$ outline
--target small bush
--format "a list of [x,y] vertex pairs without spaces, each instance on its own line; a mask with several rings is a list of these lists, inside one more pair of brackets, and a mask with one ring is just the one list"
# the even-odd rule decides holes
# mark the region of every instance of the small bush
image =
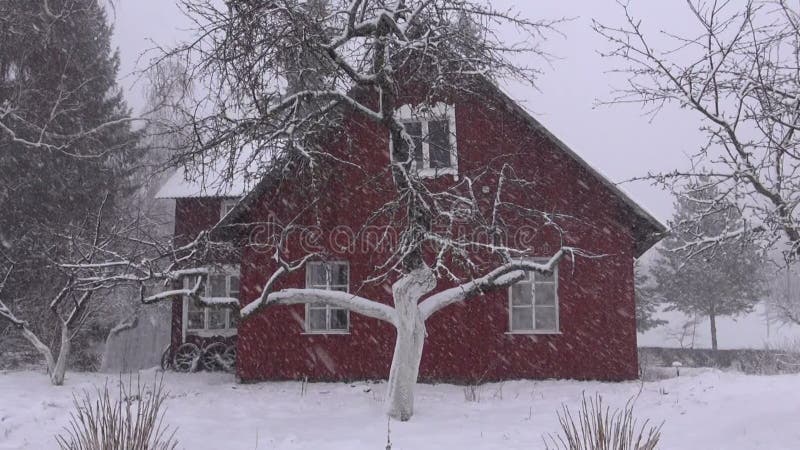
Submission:
[[118,397],[111,396],[107,384],[102,390],[97,388],[95,400],[86,390],[81,397],[74,397],[74,410],[70,415],[70,422],[61,435],[56,436],[59,447],[64,450],[171,450],[177,447],[173,431],[163,424],[164,414],[163,404],[168,395],[163,388],[163,378],[153,384],[152,389],[142,385],[137,380],[135,388],[132,382],[127,387],[121,382]]
[[558,414],[561,431],[558,435],[549,435],[545,440],[545,449],[550,450],[654,450],[660,438],[660,426],[656,427],[648,426],[649,421],[645,421],[641,426],[637,426],[637,422],[633,414],[633,402],[629,401],[623,410],[612,410],[603,407],[601,396],[597,395],[593,398],[587,398],[584,394],[580,410],[576,413],[577,419],[565,404]]

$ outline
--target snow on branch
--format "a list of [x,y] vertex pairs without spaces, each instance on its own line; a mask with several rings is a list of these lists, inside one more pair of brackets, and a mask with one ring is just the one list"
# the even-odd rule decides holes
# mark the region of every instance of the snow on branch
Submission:
[[4,302],[0,298],[0,317],[11,323],[14,327],[22,328],[27,327],[27,322],[20,319],[6,306]]
[[[340,308],[344,308],[362,315],[384,321],[397,326],[398,322],[394,308],[384,304],[345,292],[332,290],[312,289],[287,289],[270,293],[262,306],[279,305],[291,305],[300,304],[325,305]],[[242,316],[252,312],[246,306],[242,310]]]
[[703,236],[693,240],[684,242],[678,246],[669,248],[668,251],[685,254],[687,259],[713,249],[722,243],[735,240],[765,231],[763,227],[755,227],[753,228],[743,227],[731,230],[725,230],[721,233],[711,236]]
[[272,293],[272,289],[275,284],[280,278],[289,273],[303,268],[308,261],[319,256],[318,254],[314,253],[306,255],[294,264],[287,263],[281,257],[277,245],[274,258],[281,266],[273,273],[265,284],[259,297],[241,309],[240,313],[243,318],[248,317],[262,308],[268,305],[268,296]]
[[430,296],[420,303],[420,309],[424,321],[438,311],[448,306],[465,300],[474,295],[495,289],[509,286],[519,281],[525,277],[526,272],[531,271],[548,275],[552,273],[563,258],[568,255],[574,256],[578,250],[570,247],[563,247],[557,252],[545,263],[539,263],[527,260],[517,260],[505,263],[482,277]]

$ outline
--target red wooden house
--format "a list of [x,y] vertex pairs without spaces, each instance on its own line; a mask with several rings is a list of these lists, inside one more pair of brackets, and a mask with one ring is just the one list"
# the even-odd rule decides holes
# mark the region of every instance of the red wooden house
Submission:
[[[665,230],[662,225],[498,89],[490,100],[466,97],[452,98],[428,106],[426,115],[410,117],[406,127],[418,142],[417,167],[431,182],[446,183],[482,169],[500,156],[521,176],[535,181],[539,195],[525,200],[535,207],[575,216],[563,238],[571,245],[604,257],[562,261],[554,277],[533,277],[512,287],[440,311],[427,322],[427,337],[420,370],[420,381],[471,382],[524,378],[557,378],[623,380],[638,377],[633,261],[653,245]],[[388,324],[331,307],[285,306],[267,308],[240,324],[236,312],[223,308],[202,308],[185,299],[173,304],[172,349],[190,341],[202,346],[215,339],[237,344],[236,374],[243,381],[293,379],[326,380],[383,379],[388,376],[394,345],[394,329]],[[237,186],[220,189],[187,182],[181,172],[169,180],[158,195],[176,200],[175,237],[189,238],[221,221],[222,226],[265,221],[271,216],[286,217],[301,211],[307,187],[302,181],[276,184],[265,179],[249,187]],[[362,153],[361,170],[341,168],[324,187],[324,197],[316,219],[326,237],[342,226],[358,227],[382,200],[380,193],[361,190],[363,178],[386,168],[389,155],[388,131],[349,115],[331,146]],[[361,284],[373,269],[375,250],[332,245],[326,249],[333,257],[306,265],[305,271],[289,274],[276,288],[305,287],[357,291],[361,296],[392,302],[387,284]],[[243,305],[257,297],[268,276],[276,269],[270,255],[251,246],[244,247],[240,258],[208,278],[213,296],[237,297]],[[536,243],[537,256],[548,257],[560,246],[559,237],[544,233]],[[478,192],[489,198],[494,194],[489,184]]]

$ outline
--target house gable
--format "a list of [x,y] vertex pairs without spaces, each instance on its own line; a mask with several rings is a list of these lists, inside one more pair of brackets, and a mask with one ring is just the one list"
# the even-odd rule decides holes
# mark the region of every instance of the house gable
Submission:
[[[565,243],[602,256],[563,262],[553,283],[558,304],[555,329],[542,333],[514,333],[511,324],[511,295],[504,290],[490,292],[438,313],[427,322],[428,337],[420,371],[421,380],[470,382],[518,378],[557,377],[577,378],[628,379],[636,377],[637,369],[633,261],[663,227],[632,202],[539,124],[498,97],[489,102],[467,97],[443,101],[454,107],[457,129],[459,178],[506,164],[535,185],[530,197],[509,198],[543,211],[556,212],[572,217],[565,221],[563,236],[546,230],[536,236],[532,249],[535,256],[548,256]],[[327,150],[360,165],[340,164],[311,183],[303,160],[275,160],[266,175],[213,230],[220,238],[252,231],[251,224],[296,217],[300,224],[319,226],[327,243],[338,225],[358,230],[374,210],[384,203],[393,191],[389,177],[374,177],[389,170],[388,131],[353,114],[346,116],[340,130],[329,140]],[[391,326],[356,314],[350,314],[346,333],[308,333],[309,310],[300,305],[269,307],[240,323],[238,375],[242,380],[283,379],[342,380],[386,377],[395,333]],[[348,262],[348,291],[378,301],[391,303],[391,282],[364,283],[388,254],[379,249],[348,248],[332,245],[325,248],[328,260]],[[246,246],[241,259],[241,303],[246,304],[260,295],[265,282],[277,267],[271,252],[257,246]],[[485,206],[492,200],[497,180],[482,176],[476,188],[478,203]],[[298,271],[282,277],[272,289],[298,288],[308,285],[308,274]],[[306,253],[298,238],[291,241],[285,251],[291,260]],[[433,188],[455,182],[452,174],[428,180]],[[442,279],[437,289],[452,287],[452,282]],[[335,329],[328,314],[325,327]],[[307,200],[312,192],[316,196],[313,205]]]
[[[568,170],[577,173],[576,181],[579,186],[597,196],[597,192],[587,187],[589,182],[595,181],[612,201],[607,205],[617,210],[616,221],[631,233],[634,239],[635,257],[639,257],[663,237],[668,230],[663,224],[606,177],[588,163],[511,98],[495,85],[486,81],[485,88],[496,102],[495,107],[502,108],[523,122],[529,133],[518,129],[513,139],[519,143],[519,136],[525,136],[527,144],[534,143],[530,148],[519,148],[520,152],[532,152],[543,146],[539,139],[544,140],[556,152],[561,153],[574,163]],[[217,233],[223,236],[230,234],[231,227],[235,227],[252,205],[256,204],[259,198],[269,193],[286,167],[287,161],[281,161],[274,165],[261,180],[245,194],[235,209],[220,222]],[[478,111],[489,109],[483,103],[461,99],[448,102],[453,105],[459,122],[473,122],[469,124],[474,126],[477,121],[466,119]],[[488,159],[499,155],[495,155],[464,151],[459,154],[458,158],[462,165],[460,172],[465,174],[471,168],[480,167]],[[378,162],[382,168],[388,167],[389,144],[387,131],[384,152],[380,151],[366,152],[361,156],[370,161],[361,161],[374,169],[374,163]],[[493,120],[505,121],[504,115],[495,110],[496,117],[477,122],[485,126],[491,126]],[[381,142],[381,132],[367,125],[376,138]],[[493,133],[506,136],[507,130],[494,127]],[[457,134],[456,139],[463,141],[464,137]],[[465,149],[473,147],[470,143],[465,143]],[[444,175],[450,175],[451,171],[445,171]],[[505,143],[498,148],[508,147]],[[465,129],[471,128],[462,124]],[[481,130],[482,136],[487,134]],[[457,170],[459,162],[455,162]]]

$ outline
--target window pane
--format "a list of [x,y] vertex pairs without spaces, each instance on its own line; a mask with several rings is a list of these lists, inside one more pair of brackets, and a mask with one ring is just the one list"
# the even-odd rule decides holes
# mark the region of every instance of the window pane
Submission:
[[226,328],[226,310],[223,308],[210,308],[208,312],[209,325],[207,329],[222,329]]
[[555,280],[555,272],[549,275],[546,275],[538,273],[535,273],[534,277],[537,282],[554,282]]
[[226,297],[226,275],[209,275],[210,293],[210,297]]
[[535,286],[535,303],[538,305],[545,305],[554,306],[556,303],[556,299],[555,284],[550,283],[546,283],[542,284],[538,283]]
[[237,276],[231,276],[230,279],[230,289],[228,295],[229,295],[234,298],[238,298],[239,296],[239,277]]
[[[184,278],[184,289],[193,289],[196,285],[199,277],[197,276],[190,276]],[[200,288],[198,294],[201,295],[205,295],[205,283],[203,283]]]
[[335,308],[331,308],[330,313],[330,330],[347,330],[348,326],[348,315],[347,310],[343,309]]
[[430,158],[430,168],[442,168],[451,167],[451,154],[449,128],[449,124],[447,120],[436,120],[428,122],[429,134],[428,138]]
[[413,137],[421,137],[422,131],[421,121],[411,121],[407,122],[403,122],[407,132]]
[[191,308],[187,314],[187,329],[204,329],[204,311],[200,310],[201,311],[192,311]]
[[[332,262],[330,263],[315,263],[307,266],[308,273],[309,287],[348,292],[349,266],[344,262]],[[309,331],[348,330],[348,312],[344,309],[315,306],[309,306],[307,321]]]
[[325,265],[321,263],[314,263],[307,266],[308,274],[308,287],[319,288],[324,288],[327,284],[326,280]]
[[512,285],[512,305],[532,305],[533,296],[531,290],[531,284],[527,283],[519,283]]
[[404,125],[406,130],[412,138],[414,145],[412,152],[414,161],[417,168],[424,168],[422,146],[422,126],[421,122],[417,121],[415,122],[405,122]]
[[188,302],[187,313],[187,328],[192,329],[201,329],[205,328],[205,308],[196,301],[190,298]]
[[308,311],[309,316],[308,321],[309,331],[322,331],[326,330],[326,308],[309,308]]
[[533,325],[532,308],[518,307],[512,307],[511,322],[511,331],[529,331],[533,329]]
[[236,309],[230,309],[229,312],[229,328],[236,328],[238,327],[239,319],[239,311]]
[[237,200],[233,199],[227,199],[222,201],[222,215],[224,216],[233,209],[233,207],[237,204]]
[[337,286],[348,286],[348,265],[344,263],[333,263],[330,265],[331,271],[331,284]]
[[535,313],[536,330],[543,331],[556,331],[556,308],[551,306],[536,306]]

